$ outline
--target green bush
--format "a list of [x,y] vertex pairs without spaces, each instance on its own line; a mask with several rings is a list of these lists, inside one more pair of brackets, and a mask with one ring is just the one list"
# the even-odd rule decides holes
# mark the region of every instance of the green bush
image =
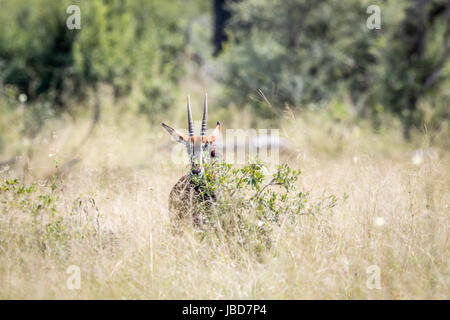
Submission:
[[99,248],[91,248],[97,250],[103,249],[110,245],[114,235],[106,231],[101,224],[101,214],[94,199],[80,195],[74,199],[70,205],[64,203],[60,194],[60,184],[55,180],[45,183],[33,183],[29,185],[22,183],[17,179],[0,179],[0,244],[6,253],[18,247],[22,250],[36,250],[46,255],[68,257],[74,244],[94,239]]
[[274,230],[281,227],[285,223],[294,223],[300,216],[305,215],[314,218],[318,215],[325,215],[332,212],[332,208],[336,206],[338,202],[346,199],[346,194],[340,199],[334,195],[325,196],[314,203],[309,192],[297,191],[297,181],[301,173],[301,170],[293,170],[286,164],[279,165],[271,175],[268,166],[256,159],[241,168],[234,168],[229,164],[218,162],[206,165],[204,176],[194,178],[194,183],[198,186],[205,199],[211,199],[211,194],[215,200],[208,200],[196,209],[203,210],[204,227],[201,232],[202,236],[214,235],[231,243],[237,242],[253,252],[259,253],[271,247]]

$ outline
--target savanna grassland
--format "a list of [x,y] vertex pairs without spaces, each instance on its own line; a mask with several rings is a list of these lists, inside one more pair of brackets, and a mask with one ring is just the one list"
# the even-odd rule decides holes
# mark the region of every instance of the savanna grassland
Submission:
[[[367,0],[209,0],[169,1],[161,0],[0,0],[0,299],[450,299],[449,253],[450,157],[450,2],[446,0],[377,1]],[[190,169],[177,152],[187,153],[171,139],[160,123],[187,130],[186,95],[190,95],[197,134],[199,130],[205,91],[209,102],[208,129],[213,129],[219,119],[226,137],[228,129],[278,129],[283,142],[278,165],[269,159],[248,159],[248,164],[214,164],[206,168],[201,192],[217,192],[217,201],[195,209],[207,218],[199,230],[187,224],[175,228],[168,206],[170,188]],[[239,136],[240,145],[249,142]]]
[[[101,121],[84,141],[90,125],[90,118],[64,118],[48,121],[44,129],[30,141],[19,140],[11,129],[10,141],[27,150],[28,158],[22,157],[13,164],[2,166],[0,177],[0,299],[72,298],[127,299],[399,299],[449,299],[449,155],[444,136],[432,137],[425,132],[417,133],[411,143],[404,143],[399,130],[384,130],[374,134],[363,121],[357,124],[337,121],[322,113],[296,113],[287,111],[279,123],[280,135],[290,143],[290,152],[281,154],[280,161],[302,171],[296,183],[297,189],[309,193],[304,214],[275,226],[270,235],[272,246],[257,253],[237,241],[228,241],[212,235],[202,236],[193,228],[185,227],[182,234],[171,232],[168,194],[174,183],[188,170],[186,166],[171,160],[171,150],[175,144],[161,127],[133,114],[117,112],[118,108],[105,101]],[[210,122],[221,116],[223,128],[247,128],[253,126],[248,113],[225,114],[211,108]],[[69,290],[66,283],[71,275],[65,272],[73,264],[81,270],[81,281],[79,290]],[[380,269],[380,289],[369,288],[366,283],[370,276],[368,268],[374,265]],[[183,128],[184,106],[165,120]],[[326,208],[317,205],[325,195],[333,195],[338,199],[334,205]],[[200,107],[194,106],[194,115],[200,114]]]

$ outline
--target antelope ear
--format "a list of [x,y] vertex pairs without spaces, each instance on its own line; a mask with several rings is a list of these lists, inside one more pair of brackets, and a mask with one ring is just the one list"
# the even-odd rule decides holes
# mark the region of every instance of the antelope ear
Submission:
[[167,131],[175,141],[181,143],[186,144],[188,140],[187,136],[178,132],[178,131],[169,126],[164,123],[161,123],[161,124]]
[[219,137],[221,132],[221,125],[220,121],[217,121],[217,125],[216,127],[208,138],[208,141],[211,143],[215,142]]

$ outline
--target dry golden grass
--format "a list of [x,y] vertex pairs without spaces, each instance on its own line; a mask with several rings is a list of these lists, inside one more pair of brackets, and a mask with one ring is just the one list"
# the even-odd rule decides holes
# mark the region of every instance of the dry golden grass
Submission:
[[[274,234],[275,245],[259,258],[230,243],[200,241],[193,230],[186,230],[182,236],[171,233],[169,228],[168,193],[171,187],[186,170],[185,166],[170,162],[171,140],[160,127],[150,127],[143,119],[131,118],[118,123],[106,117],[76,156],[83,160],[63,177],[55,194],[59,213],[70,212],[75,199],[79,198],[77,219],[88,219],[84,224],[97,224],[97,213],[101,213],[96,230],[111,235],[106,246],[99,242],[106,241],[92,234],[72,242],[68,254],[58,254],[58,247],[40,251],[32,242],[33,234],[25,234],[20,222],[28,219],[20,208],[2,208],[0,222],[0,298],[123,299],[391,299],[449,299],[449,223],[450,185],[449,154],[436,147],[431,155],[414,155],[412,147],[406,145],[394,134],[374,135],[352,126],[324,123],[322,119],[310,122],[299,116],[284,120],[283,136],[289,136],[296,150],[296,156],[287,160],[293,168],[302,168],[299,188],[311,192],[312,199],[317,199],[323,194],[349,195],[348,201],[334,208],[334,214],[325,214],[315,219],[302,215],[295,223],[282,225]],[[55,158],[59,166],[73,157],[72,150],[88,127],[88,122],[54,122],[33,142],[34,153],[26,176],[22,177],[22,163],[0,173],[1,180],[16,177],[29,183],[41,180],[53,170]],[[65,271],[71,264],[81,268],[81,286],[79,290],[69,290],[65,284],[69,276]],[[369,289],[366,284],[368,278],[367,267],[377,265],[381,273],[381,289]],[[22,234],[23,238],[12,245],[7,240]],[[95,206],[88,201],[95,198]]]

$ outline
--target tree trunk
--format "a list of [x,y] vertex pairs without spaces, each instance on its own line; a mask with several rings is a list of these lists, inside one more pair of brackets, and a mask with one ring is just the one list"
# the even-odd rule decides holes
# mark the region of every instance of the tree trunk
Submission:
[[223,43],[227,40],[227,36],[225,30],[226,25],[230,17],[231,17],[231,13],[227,6],[228,1],[224,0],[214,0],[214,20],[215,20],[213,44],[214,44],[214,55],[218,55],[222,51],[222,47]]
[[413,89],[408,93],[406,109],[408,110],[408,114],[407,115],[403,122],[403,136],[406,141],[410,141],[411,139],[411,130],[414,124],[414,113],[416,112],[417,106],[417,102],[418,98],[416,92],[415,93]]
[[[417,0],[407,9],[404,24],[405,35],[410,41],[409,47],[407,51],[406,50],[409,69],[419,69],[421,65],[419,65],[423,58],[426,46],[425,9],[428,0]],[[415,113],[417,112],[417,103],[420,93],[417,91],[415,83],[410,83],[409,88],[405,93],[405,104],[404,109],[407,109],[407,114],[403,121],[403,138],[408,141],[411,139],[411,130],[414,124]],[[420,77],[414,80],[416,81],[420,81]]]

